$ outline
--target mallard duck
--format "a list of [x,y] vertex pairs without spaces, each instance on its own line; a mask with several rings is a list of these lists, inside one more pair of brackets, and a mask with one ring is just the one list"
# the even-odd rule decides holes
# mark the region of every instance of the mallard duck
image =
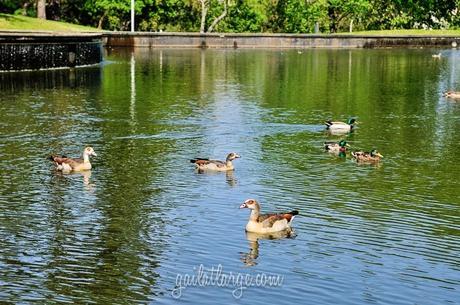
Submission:
[[443,96],[449,98],[456,99],[460,99],[460,92],[453,91],[449,91],[445,93],[444,92]]
[[207,158],[199,158],[191,159],[190,162],[195,164],[196,168],[201,171],[207,170],[216,171],[226,171],[233,170],[234,168],[232,161],[240,157],[241,156],[236,153],[233,152],[228,154],[225,162],[223,161],[215,160],[211,160]]
[[352,118],[349,118],[345,124],[345,122],[333,121],[330,120],[325,122],[326,126],[327,129],[333,132],[346,132],[350,131],[354,128],[354,124],[357,124],[356,119]]
[[383,156],[375,149],[374,149],[370,152],[365,152],[361,151],[353,152],[350,154],[359,162],[379,162]]
[[241,204],[240,209],[246,208],[251,209],[251,213],[248,222],[246,226],[246,231],[255,233],[264,234],[277,232],[284,231],[291,231],[291,225],[293,220],[295,216],[299,214],[296,210],[289,212],[285,213],[273,214],[266,214],[264,215],[260,214],[260,206],[258,202],[254,199],[248,199]]
[[83,152],[83,158],[68,158],[65,156],[59,156],[53,155],[48,158],[55,163],[56,169],[64,172],[77,171],[90,170],[92,167],[89,158],[91,156],[97,156],[97,155],[92,147],[86,147]]
[[339,155],[345,155],[347,147],[349,147],[349,144],[344,140],[342,140],[338,142],[324,142],[324,146],[325,150],[331,153]]

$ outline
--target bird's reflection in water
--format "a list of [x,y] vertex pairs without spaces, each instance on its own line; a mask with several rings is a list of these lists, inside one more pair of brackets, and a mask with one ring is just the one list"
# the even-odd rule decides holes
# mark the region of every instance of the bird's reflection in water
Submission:
[[[227,184],[232,187],[236,186],[237,182],[237,180],[235,177],[233,169],[225,172],[225,176]],[[198,169],[197,168],[196,173],[200,174],[215,175],[219,175],[223,174],[222,172],[214,171],[207,171]]]
[[266,234],[262,234],[250,232],[246,232],[246,238],[249,243],[249,252],[241,252],[241,261],[247,266],[253,266],[257,265],[257,260],[259,256],[259,240],[269,240],[289,238],[295,238],[296,235],[294,230],[290,230],[288,231],[284,231],[273,233]]
[[78,173],[81,174],[83,177],[83,181],[85,189],[90,192],[93,192],[95,188],[95,184],[93,182],[92,184],[90,179],[92,174],[91,170],[87,170],[89,171],[85,171]]
[[234,186],[237,184],[237,179],[235,178],[234,171],[227,171],[226,174],[226,180],[228,185],[233,187]]
[[[91,182],[91,177],[92,173],[91,170],[89,170],[78,172],[63,173],[62,171],[57,171],[56,169],[55,173],[54,177],[55,177],[60,180],[60,185],[62,182],[61,178],[66,180],[66,185],[68,185],[71,181],[80,176],[84,179],[83,180],[84,189],[89,192],[94,192],[95,186],[95,184]],[[70,178],[68,179],[65,178]]]

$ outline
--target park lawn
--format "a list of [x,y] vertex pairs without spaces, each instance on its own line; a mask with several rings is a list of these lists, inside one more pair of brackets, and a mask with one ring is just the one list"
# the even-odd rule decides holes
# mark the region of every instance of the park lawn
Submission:
[[18,15],[0,14],[0,30],[38,31],[66,31],[87,32],[100,31],[95,28],[78,25],[62,22],[46,20]]
[[341,34],[373,36],[409,36],[413,35],[420,36],[460,36],[460,30],[434,30],[412,29],[402,29],[400,30],[387,30],[365,31],[359,31],[351,33],[339,33]]

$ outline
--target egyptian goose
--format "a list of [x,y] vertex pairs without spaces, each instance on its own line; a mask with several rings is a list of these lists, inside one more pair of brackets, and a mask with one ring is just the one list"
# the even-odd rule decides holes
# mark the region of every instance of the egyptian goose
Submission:
[[460,99],[460,92],[450,91],[449,91],[445,93],[444,92],[443,96],[449,98],[456,99]]
[[234,168],[232,161],[240,157],[241,156],[236,153],[232,152],[227,155],[226,161],[212,160],[205,158],[197,158],[190,160],[190,162],[195,164],[196,168],[200,171],[208,170],[215,171],[226,171],[233,170]]
[[350,154],[359,162],[379,162],[383,156],[375,149],[374,149],[370,152],[365,152],[361,151],[353,152]]
[[344,140],[342,140],[338,142],[324,142],[324,146],[325,150],[331,153],[341,156],[345,156],[347,148],[350,145]]
[[68,158],[65,156],[50,156],[49,159],[55,163],[56,169],[65,172],[90,170],[92,167],[89,158],[91,156],[97,156],[97,155],[92,147],[86,147],[83,152],[83,158]]
[[245,208],[251,209],[251,213],[248,222],[246,226],[246,231],[255,233],[264,234],[277,232],[284,231],[291,231],[291,225],[293,220],[295,216],[299,214],[296,210],[286,213],[274,214],[266,214],[264,215],[260,214],[260,205],[256,200],[252,199],[247,199],[242,205],[241,203],[240,209]]
[[349,118],[345,124],[345,122],[333,121],[329,120],[325,122],[326,126],[326,129],[330,130],[332,132],[348,132],[352,130],[353,130],[355,122],[357,124],[356,119],[352,118]]

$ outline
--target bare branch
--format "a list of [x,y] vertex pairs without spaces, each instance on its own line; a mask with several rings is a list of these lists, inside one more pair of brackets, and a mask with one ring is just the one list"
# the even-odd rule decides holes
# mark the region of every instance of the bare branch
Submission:
[[223,0],[224,4],[224,10],[221,15],[216,18],[209,27],[207,31],[210,32],[212,32],[214,28],[227,14],[227,1],[229,0]]

